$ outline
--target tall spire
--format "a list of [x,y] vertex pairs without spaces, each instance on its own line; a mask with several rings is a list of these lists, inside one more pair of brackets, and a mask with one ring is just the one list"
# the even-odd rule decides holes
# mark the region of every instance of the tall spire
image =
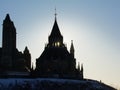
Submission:
[[56,19],[57,13],[56,10],[56,6],[55,8],[55,21]]
[[72,54],[74,58],[74,52],[75,50],[74,49],[73,40],[71,40],[71,45],[70,50],[71,56]]
[[28,48],[27,47],[26,45],[24,52],[23,51],[25,62],[26,62],[26,66],[30,69],[31,69],[31,55]]
[[55,19],[54,23],[51,34],[52,36],[56,35],[54,36],[61,36],[61,34],[57,23],[57,19],[56,15],[57,17],[56,8],[55,6],[55,12],[54,16],[55,14]]
[[78,69],[80,72],[80,63],[78,61]]
[[33,61],[32,64],[31,70],[34,70]]
[[84,68],[83,70],[83,64],[81,64],[81,77],[84,78],[83,72]]
[[81,71],[83,74],[83,64],[81,64]]
[[57,17],[56,19],[57,14],[56,11],[56,7],[55,9],[55,13],[54,16],[55,14],[55,19],[53,27],[51,33],[49,37],[49,43],[53,45],[54,44],[59,42],[62,46],[63,43],[63,36],[62,36],[57,23],[57,19],[56,21]]

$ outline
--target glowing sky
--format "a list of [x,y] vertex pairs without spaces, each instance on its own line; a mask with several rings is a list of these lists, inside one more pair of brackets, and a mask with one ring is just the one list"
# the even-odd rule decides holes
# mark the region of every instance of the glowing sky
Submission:
[[25,46],[28,46],[32,55],[32,61],[35,62],[35,59],[38,58],[44,49],[45,43],[49,42],[48,41],[48,35],[50,34],[54,21],[54,12],[55,6],[57,9],[57,19],[59,27],[61,32],[64,37],[64,41],[67,45],[69,51],[70,43],[72,39],[74,42],[75,52],[75,56],[77,60],[77,63],[79,60],[79,62],[84,64],[84,72],[85,78],[88,78],[98,80],[102,80],[102,82],[112,85],[116,87],[120,86],[120,0],[1,0],[0,3],[0,43],[2,46],[2,26],[3,20],[5,17],[7,13],[9,13],[11,18],[14,23],[17,30],[17,47],[20,51],[24,51]]

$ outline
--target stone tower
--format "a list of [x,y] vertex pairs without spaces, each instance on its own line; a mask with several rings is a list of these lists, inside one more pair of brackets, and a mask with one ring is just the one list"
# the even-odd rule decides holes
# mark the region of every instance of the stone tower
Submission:
[[4,69],[9,69],[7,68],[11,69],[12,68],[12,64],[15,62],[13,61],[15,58],[16,44],[16,29],[13,22],[11,20],[9,14],[7,14],[5,20],[3,22],[3,30],[2,45],[2,56],[1,60],[2,66]]
[[29,72],[31,68],[31,54],[29,52],[28,48],[26,47],[23,53],[17,49],[16,44],[16,29],[14,25],[13,21],[11,21],[9,14],[7,14],[4,21],[3,22],[2,40],[2,48],[0,48],[0,71],[5,74],[9,72],[10,75],[10,72]]

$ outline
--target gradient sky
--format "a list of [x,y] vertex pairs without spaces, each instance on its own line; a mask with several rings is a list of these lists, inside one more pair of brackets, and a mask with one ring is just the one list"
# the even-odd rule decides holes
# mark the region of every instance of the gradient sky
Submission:
[[77,62],[83,63],[84,65],[84,77],[96,80],[100,80],[105,83],[111,85],[115,87],[120,87],[120,0],[1,0],[0,3],[0,45],[2,45],[2,24],[5,17],[7,13],[9,13],[11,18],[14,23],[17,30],[17,48],[21,51],[25,50],[24,49],[27,45],[32,55],[32,62],[35,62],[36,58],[38,58],[41,54],[44,49],[45,43],[49,42],[48,41],[48,35],[50,34],[54,21],[55,6],[57,9],[57,19],[59,27],[61,32],[64,37],[64,41],[67,45],[68,51],[70,47],[70,41],[73,40],[74,42],[75,52],[75,56],[77,60]]

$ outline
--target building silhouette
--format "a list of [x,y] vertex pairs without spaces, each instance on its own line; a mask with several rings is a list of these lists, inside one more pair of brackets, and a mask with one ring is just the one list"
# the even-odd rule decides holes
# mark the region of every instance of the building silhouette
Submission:
[[72,40],[71,43],[70,52],[68,51],[66,46],[63,42],[63,36],[62,36],[58,25],[57,22],[56,13],[55,15],[55,19],[53,27],[51,33],[48,38],[48,44],[45,45],[45,48],[43,52],[40,56],[40,57],[36,59],[36,64],[35,75],[37,75],[39,77],[55,77],[64,78],[68,78],[83,79],[83,65],[82,65],[80,70],[80,64],[79,64],[77,69],[76,67],[76,60],[74,56],[74,51],[75,53],[73,42]]
[[62,36],[59,28],[57,22],[56,13],[55,15],[55,19],[53,27],[51,33],[48,38],[48,44],[45,45],[45,48],[43,52],[40,56],[40,57],[36,59],[36,66],[35,71],[32,67],[31,69],[31,55],[27,47],[25,47],[25,49],[22,54],[16,47],[16,29],[14,25],[13,21],[11,21],[9,14],[7,14],[5,20],[4,19],[3,24],[2,43],[2,48],[0,48],[0,68],[1,76],[9,75],[14,76],[26,75],[32,77],[47,77],[66,78],[70,78],[79,79],[83,79],[83,66],[82,64],[80,69],[80,64],[78,64],[78,68],[76,68],[76,60],[74,56],[75,49],[74,48],[73,41],[71,41],[71,44],[70,51],[68,51],[66,46],[63,42],[63,36]]
[[[97,80],[85,79],[83,77],[83,65],[82,63],[80,67],[80,63],[78,63],[78,67],[76,68],[75,50],[74,48],[73,41],[72,39],[71,42],[71,46],[69,51],[68,51],[66,46],[63,42],[63,37],[58,26],[57,22],[56,13],[55,14],[55,19],[53,27],[51,33],[48,38],[48,44],[46,44],[44,50],[40,56],[36,60],[36,67],[37,68],[33,69],[33,65],[31,68],[31,55],[29,51],[28,47],[25,47],[25,50],[22,52],[17,49],[16,44],[16,29],[14,25],[13,21],[11,21],[9,14],[7,14],[5,19],[3,22],[2,42],[2,46],[0,49],[0,78],[4,78],[0,80],[0,90],[42,90],[40,89],[49,90],[118,90],[101,82],[95,81]],[[9,79],[3,79],[5,78],[11,78]],[[72,79],[74,80],[69,80]],[[62,77],[62,81],[61,79]]]
[[24,53],[23,53],[19,51],[18,50],[16,47],[16,29],[14,25],[13,21],[11,21],[9,14],[7,14],[5,20],[3,22],[2,38],[2,48],[0,48],[0,70],[1,75],[8,75],[6,74],[10,75],[8,74],[13,75],[17,73],[15,72],[30,72],[31,66],[31,56],[27,47],[25,48]]

